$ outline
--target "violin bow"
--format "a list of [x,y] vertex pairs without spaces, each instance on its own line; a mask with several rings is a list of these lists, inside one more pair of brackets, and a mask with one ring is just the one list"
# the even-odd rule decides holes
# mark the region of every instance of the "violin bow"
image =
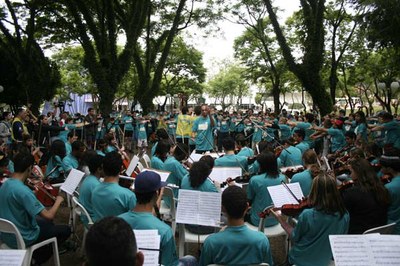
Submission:
[[284,181],[281,181],[281,183],[288,191],[295,200],[299,203],[301,203],[301,200],[299,200],[287,185]]

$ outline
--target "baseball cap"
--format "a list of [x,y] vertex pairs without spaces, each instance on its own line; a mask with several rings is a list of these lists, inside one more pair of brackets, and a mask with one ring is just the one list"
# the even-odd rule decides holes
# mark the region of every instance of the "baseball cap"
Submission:
[[162,187],[166,186],[167,184],[166,182],[162,182],[161,179],[160,175],[155,172],[151,171],[145,171],[140,173],[139,173],[137,177],[135,179],[135,192],[138,193],[147,193],[156,191]]

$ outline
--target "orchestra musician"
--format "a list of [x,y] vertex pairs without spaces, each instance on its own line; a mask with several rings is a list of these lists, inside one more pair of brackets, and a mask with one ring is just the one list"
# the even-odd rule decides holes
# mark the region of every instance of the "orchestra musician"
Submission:
[[242,134],[238,134],[235,136],[236,148],[238,151],[237,155],[239,156],[250,157],[254,156],[254,151],[250,148],[247,145],[247,141],[244,135]]
[[222,144],[225,151],[225,155],[215,160],[215,166],[230,167],[240,167],[242,170],[242,174],[243,174],[248,171],[248,166],[247,157],[238,155],[235,154],[235,142],[233,138],[232,137],[228,137],[224,139]]
[[245,193],[242,188],[235,186],[229,186],[222,194],[222,204],[223,212],[227,217],[227,226],[221,231],[206,238],[200,256],[200,266],[204,266],[212,264],[227,265],[253,265],[263,263],[273,264],[269,240],[263,232],[254,231],[248,228],[244,222],[244,218],[249,208],[249,205]]
[[292,177],[290,183],[294,183],[298,182],[299,183],[304,196],[308,196],[311,190],[312,182],[315,176],[319,174],[320,168],[318,164],[318,157],[314,150],[310,149],[306,150],[308,151],[305,151],[302,157],[303,163],[304,168],[305,166],[305,170],[299,173],[297,173]]
[[293,134],[293,138],[296,144],[295,145],[296,148],[300,149],[300,150],[302,154],[303,155],[305,151],[306,151],[311,148],[310,147],[308,143],[304,141],[305,135],[305,131],[302,129],[296,129]]
[[294,243],[289,252],[289,263],[299,265],[328,265],[332,259],[332,253],[329,241],[329,235],[336,234],[347,234],[349,223],[349,215],[345,208],[336,185],[336,181],[334,177],[322,171],[313,181],[309,199],[312,208],[304,209],[298,217],[298,221],[294,228],[286,222],[286,218],[277,212],[271,210],[271,212],[280,223]]
[[82,158],[83,153],[85,152],[86,148],[83,142],[78,140],[74,141],[71,146],[72,149],[70,154],[66,155],[63,159],[63,163],[65,166],[65,171],[68,172],[72,169],[76,169],[80,166],[80,162]]
[[350,160],[349,164],[351,172],[351,176],[353,183],[350,187],[341,189],[341,193],[343,201],[350,216],[349,234],[361,234],[369,229],[387,224],[387,214],[390,198],[388,191],[377,177],[375,171],[367,160],[361,158],[359,159]]
[[292,137],[282,142],[284,143],[283,144],[283,149],[279,156],[279,158],[281,163],[284,167],[300,165],[302,164],[302,154],[300,149],[294,146],[294,140]]
[[107,153],[103,160],[102,166],[104,174],[104,181],[95,187],[92,193],[91,199],[93,210],[93,222],[107,216],[116,216],[133,209],[136,204],[136,198],[134,193],[130,190],[119,185],[119,175],[122,168],[122,158],[120,154],[114,151],[114,152]]
[[393,234],[400,234],[400,222],[399,224],[400,216],[400,157],[400,153],[398,150],[397,153],[390,154],[384,155],[380,158],[380,163],[382,167],[381,170],[384,175],[388,175],[392,176],[391,182],[387,183],[385,186],[388,190],[390,195],[391,201],[388,211],[388,223],[397,222],[396,228]]
[[[272,204],[272,200],[270,195],[267,189],[267,187],[281,184],[282,181],[286,182],[286,177],[282,174],[279,173],[279,171],[275,154],[267,151],[262,153],[257,156],[257,161],[260,166],[259,174],[252,177],[250,180],[247,190],[247,196],[251,203],[250,215],[249,220],[252,225],[258,226],[260,217],[257,215],[260,213],[268,206]],[[266,227],[276,225],[278,222],[272,217],[267,217],[265,224]]]
[[[87,151],[85,154],[85,159],[86,163],[89,168],[90,174],[84,177],[79,189],[79,201],[85,208],[92,219],[94,218],[94,214],[91,199],[92,201],[92,193],[94,190],[100,183],[99,179],[103,176],[103,170],[102,165],[104,157],[98,154],[94,151]],[[88,223],[87,217],[85,215],[81,215],[81,219],[84,225],[87,227]]]
[[[48,159],[45,174],[51,183],[58,183],[63,182],[65,178],[63,174],[67,172],[67,166],[63,163],[63,159],[66,155],[66,150],[64,142],[60,140],[54,140],[56,141],[52,142],[48,156]],[[52,171],[55,167],[56,171]]]
[[201,107],[201,115],[194,121],[192,129],[192,136],[195,140],[196,148],[196,153],[201,154],[205,152],[213,150],[213,142],[214,144],[213,131],[215,126],[215,122],[210,111],[209,107],[204,103]]
[[[30,175],[32,167],[34,163],[34,159],[32,155],[28,153],[17,153],[14,158],[14,165],[15,173],[0,187],[0,218],[8,220],[14,223],[20,232],[27,247],[56,236],[59,247],[68,237],[72,233],[68,225],[56,225],[52,222],[61,204],[64,200],[60,193],[57,197],[55,203],[50,209],[46,209],[38,200],[33,193],[24,183]],[[33,257],[36,264],[41,264],[47,261],[52,256],[52,250],[50,246],[46,246],[34,252]],[[17,248],[15,238],[12,234],[1,233],[1,240],[7,244],[10,248]]]
[[169,140],[162,140],[158,142],[155,152],[151,159],[151,164],[152,168],[162,170],[164,169],[164,163],[167,159],[171,151],[171,145]]

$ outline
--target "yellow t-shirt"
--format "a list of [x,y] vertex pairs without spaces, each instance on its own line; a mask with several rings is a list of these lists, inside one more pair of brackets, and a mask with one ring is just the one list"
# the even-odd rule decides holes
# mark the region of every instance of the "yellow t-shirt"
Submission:
[[185,137],[187,138],[191,136],[192,129],[193,123],[196,118],[195,116],[185,115],[179,114],[177,120],[176,136],[179,137]]

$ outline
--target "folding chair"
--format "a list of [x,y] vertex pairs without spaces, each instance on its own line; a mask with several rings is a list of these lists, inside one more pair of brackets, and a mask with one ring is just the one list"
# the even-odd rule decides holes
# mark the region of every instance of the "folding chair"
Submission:
[[144,153],[142,157],[143,160],[145,164],[146,169],[147,168],[151,168],[151,160],[149,156],[145,153]]
[[88,227],[84,226],[84,230],[83,235],[81,248],[80,253],[83,254],[84,254],[84,249],[86,238],[87,233],[91,225],[93,225],[93,221],[89,214],[82,204],[79,201],[77,197],[73,196],[72,199],[72,204],[74,220],[76,220],[76,217],[81,217],[79,216],[84,215],[88,221]]
[[[53,257],[55,266],[60,266],[60,263],[58,251],[57,239],[54,237],[28,247],[25,246],[25,243],[18,229],[12,222],[5,219],[0,219],[0,233],[7,233],[12,234],[15,236],[17,244],[17,249],[26,250],[26,255],[23,264],[25,266],[30,266],[32,259],[32,255],[34,251],[46,245],[51,244],[53,249]],[[1,243],[0,249],[12,249],[5,244],[6,243]]]
[[166,221],[171,223],[171,224],[173,235],[175,235],[176,229],[176,219],[175,221],[176,213],[176,202],[174,198],[174,196],[173,189],[169,187],[164,187],[163,194],[163,196],[167,197],[170,199],[171,205],[169,208],[164,201],[165,200],[161,200],[160,208],[160,212],[162,220]]

